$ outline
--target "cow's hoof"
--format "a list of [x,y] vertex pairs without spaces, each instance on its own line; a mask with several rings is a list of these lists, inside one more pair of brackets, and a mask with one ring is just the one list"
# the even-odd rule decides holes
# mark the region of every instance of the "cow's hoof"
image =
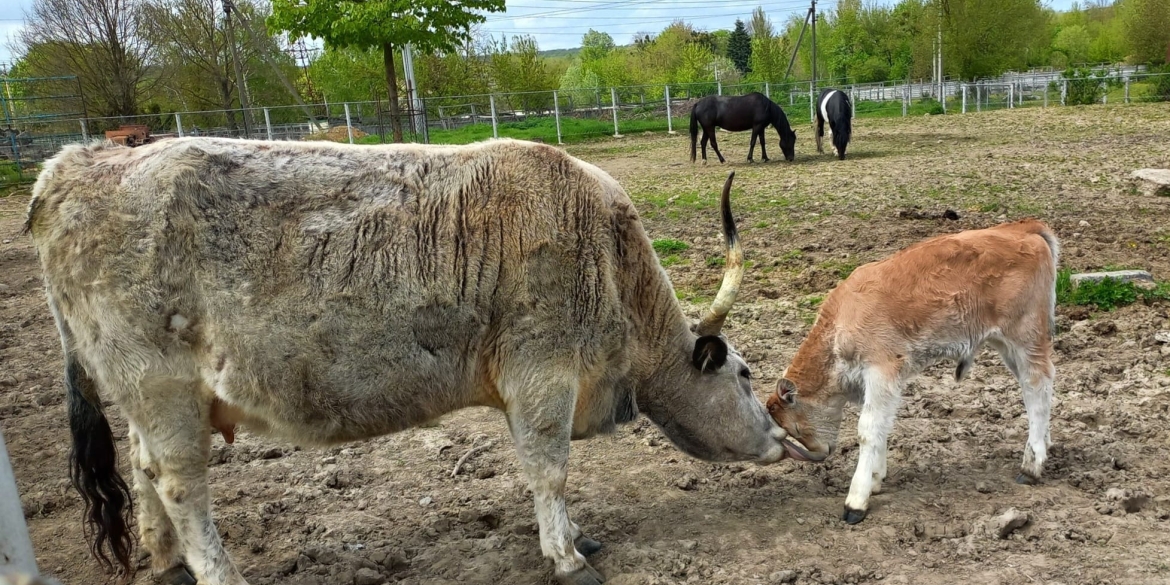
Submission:
[[866,516],[867,512],[864,510],[858,510],[845,507],[842,519],[848,524],[852,525],[860,523]]
[[196,585],[197,581],[186,566],[185,564],[179,564],[169,569],[161,574],[157,577],[157,582],[163,585]]
[[1024,485],[1034,485],[1038,483],[1038,478],[1032,476],[1024,472],[1019,473],[1015,480],[1017,484]]
[[584,567],[566,575],[557,575],[557,582],[562,585],[602,585],[605,581],[603,576],[589,565],[587,563]]
[[587,557],[597,553],[603,548],[601,543],[582,534],[574,540],[574,548],[582,555]]

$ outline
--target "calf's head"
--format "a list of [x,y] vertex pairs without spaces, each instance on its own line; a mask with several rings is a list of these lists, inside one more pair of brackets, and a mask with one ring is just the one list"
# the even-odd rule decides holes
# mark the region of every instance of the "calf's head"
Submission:
[[828,392],[816,392],[825,388],[810,388],[813,392],[800,393],[795,382],[785,377],[778,381],[775,392],[767,398],[767,410],[773,418],[787,433],[784,444],[789,456],[796,460],[820,462],[826,459],[835,449],[845,398]]
[[783,444],[784,432],[768,415],[763,405],[753,393],[748,365],[721,334],[722,326],[735,300],[744,272],[744,261],[730,209],[730,190],[734,173],[730,173],[724,187],[721,200],[723,230],[727,246],[727,255],[723,283],[707,315],[668,343],[651,388],[638,396],[639,408],[658,425],[672,442],[691,456],[708,461],[753,460],[760,463],[772,463],[786,456]]

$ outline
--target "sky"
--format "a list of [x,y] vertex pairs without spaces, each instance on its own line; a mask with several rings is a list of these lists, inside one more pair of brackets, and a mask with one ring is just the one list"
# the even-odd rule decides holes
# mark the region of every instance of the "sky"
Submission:
[[[609,33],[617,45],[629,44],[637,33],[656,33],[677,18],[687,20],[699,29],[714,30],[733,27],[736,17],[747,21],[756,6],[762,6],[776,27],[780,27],[790,14],[803,14],[809,5],[806,0],[506,0],[507,12],[489,14],[481,30],[496,37],[526,34],[533,36],[542,50],[572,48],[580,45],[581,36],[591,28]],[[10,64],[14,57],[13,48],[15,33],[23,26],[24,16],[30,10],[34,0],[0,0],[0,64]],[[1046,0],[1046,4],[1058,10],[1067,10],[1075,0]],[[819,8],[828,9],[835,5],[835,0],[819,0]],[[893,4],[895,0],[879,0],[883,3]]]

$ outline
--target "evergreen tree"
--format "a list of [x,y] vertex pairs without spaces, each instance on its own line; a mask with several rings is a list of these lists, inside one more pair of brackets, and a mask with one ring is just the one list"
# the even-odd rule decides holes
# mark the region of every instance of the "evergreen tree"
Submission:
[[747,32],[744,24],[742,20],[736,19],[735,28],[731,34],[728,41],[727,56],[743,74],[751,71],[750,67],[752,48],[751,39]]

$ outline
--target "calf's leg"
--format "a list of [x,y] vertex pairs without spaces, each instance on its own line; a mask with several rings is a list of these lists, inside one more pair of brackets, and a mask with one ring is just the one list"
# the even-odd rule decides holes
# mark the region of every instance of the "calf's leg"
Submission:
[[573,413],[576,402],[578,382],[572,375],[557,376],[530,366],[517,366],[522,371],[506,376],[501,391],[507,404],[507,420],[523,469],[533,493],[543,555],[553,561],[555,577],[563,585],[600,585],[605,579],[588,564],[574,542],[594,553],[601,546],[582,534],[569,518],[564,497]]
[[859,455],[857,467],[853,476],[842,519],[851,524],[859,523],[865,518],[870,497],[875,486],[879,486],[884,473],[888,434],[892,429],[900,399],[900,385],[895,377],[872,368],[864,374],[864,399],[858,424]]

